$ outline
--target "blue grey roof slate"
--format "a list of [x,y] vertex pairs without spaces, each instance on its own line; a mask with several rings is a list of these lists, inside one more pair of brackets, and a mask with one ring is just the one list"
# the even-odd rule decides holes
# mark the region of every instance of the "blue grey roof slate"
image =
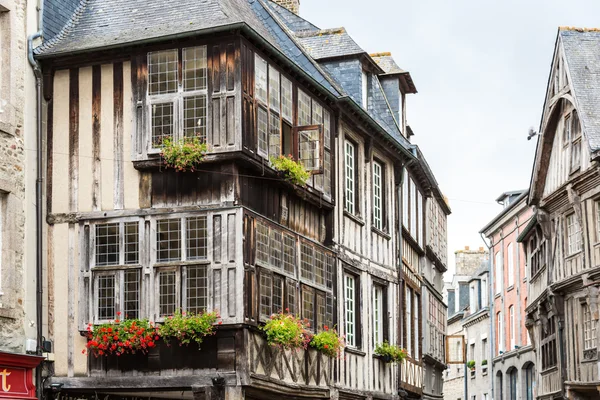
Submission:
[[394,74],[405,73],[405,71],[399,67],[393,58],[390,53],[377,53],[375,54],[371,54],[371,58],[384,70],[385,74]]
[[316,31],[320,30],[320,29],[308,21],[302,18],[301,17],[276,3],[270,0],[266,0],[265,3],[268,8],[277,15],[280,19],[286,26],[289,29],[293,32],[308,31]]
[[369,78],[368,91],[368,112],[382,127],[399,142],[406,146],[410,146],[410,144],[402,135],[398,123],[395,119],[394,115],[387,100],[380,82],[377,76],[372,73]]
[[600,101],[600,32],[596,30],[561,29],[558,34],[562,42],[575,100],[584,132],[592,152],[600,150],[600,112],[598,108]]
[[340,57],[352,55],[367,54],[347,33],[344,28],[337,28],[317,31],[301,32],[297,33],[298,40],[314,59],[318,60],[320,59]]
[[80,3],[80,0],[44,0],[43,8],[44,8],[43,16],[42,20],[44,39],[49,40],[55,37],[67,23]]

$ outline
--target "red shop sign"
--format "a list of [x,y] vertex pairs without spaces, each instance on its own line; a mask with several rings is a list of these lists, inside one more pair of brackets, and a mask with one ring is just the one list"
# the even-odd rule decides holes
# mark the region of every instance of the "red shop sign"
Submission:
[[0,352],[0,399],[36,399],[35,386],[33,380],[33,368],[37,367],[44,357],[13,354]]

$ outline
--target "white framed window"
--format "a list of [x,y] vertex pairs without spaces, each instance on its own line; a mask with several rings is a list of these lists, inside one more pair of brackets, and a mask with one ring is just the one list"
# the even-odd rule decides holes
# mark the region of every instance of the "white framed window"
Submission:
[[584,339],[584,350],[591,350],[597,348],[596,340],[596,336],[597,322],[592,316],[589,306],[585,303],[583,306],[583,317]]
[[500,251],[496,253],[495,258],[495,263],[494,268],[495,272],[494,276],[495,284],[495,292],[496,294],[500,294],[502,292],[503,274],[502,256]]
[[420,298],[415,292],[414,296],[413,307],[414,313],[413,311],[414,327],[414,355],[415,360],[420,360],[420,345],[421,341],[420,332],[420,320],[419,316],[420,314],[419,310],[420,306]]
[[[202,141],[206,141],[207,99],[207,46],[198,46],[180,49],[172,49],[148,53],[147,59],[148,65],[148,98],[151,138],[149,145],[149,151],[157,152],[165,139],[180,140],[184,138],[197,137]],[[180,58],[182,67],[181,76],[179,76],[179,62]]]
[[356,151],[354,143],[346,140],[344,150],[345,148],[344,168],[345,166],[345,210],[353,215],[356,211],[355,203],[356,199]]
[[405,295],[406,325],[405,323],[406,329],[406,348],[408,356],[413,356],[413,335],[412,337],[414,321],[413,318],[412,290],[405,286]]
[[581,238],[581,229],[578,221],[574,212],[566,217],[567,243],[568,241],[568,255],[572,255],[580,251],[582,247]]
[[515,268],[514,257],[515,259],[514,251],[514,247],[512,242],[508,244],[507,249],[507,256],[508,278],[508,285],[509,287],[514,285],[515,277]]
[[600,200],[596,200],[595,203],[595,213],[596,219],[595,217],[596,229],[596,242],[600,242]]
[[515,349],[516,343],[516,333],[515,318],[515,314],[514,307],[512,304],[509,308],[509,313],[510,335],[510,349],[511,351]]
[[383,178],[384,180],[383,166],[378,162],[374,161],[373,164],[373,224],[377,229],[382,230],[384,229],[384,195],[383,188],[384,183]]
[[498,345],[497,350],[498,348],[498,354],[500,354],[500,352],[504,352],[505,347],[504,330],[504,324],[502,312],[498,312],[497,315],[497,319],[496,323],[497,329]]
[[385,319],[384,310],[384,289],[378,285],[374,285],[373,288],[373,343],[374,347],[383,342],[384,338],[384,317]]
[[357,320],[356,310],[357,304],[357,297],[356,278],[349,274],[344,274],[344,301],[345,321],[346,345],[350,347],[357,347],[357,328],[356,324]]

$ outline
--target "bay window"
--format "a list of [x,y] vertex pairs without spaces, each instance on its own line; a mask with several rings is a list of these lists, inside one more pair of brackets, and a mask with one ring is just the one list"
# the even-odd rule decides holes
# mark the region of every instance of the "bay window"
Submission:
[[[151,139],[149,149],[158,151],[165,139],[169,139],[177,141],[187,137],[197,137],[202,141],[206,141],[207,95],[207,52],[206,45],[186,48],[150,52],[147,57],[148,75],[147,103],[149,108]],[[181,59],[181,77],[179,69]]]

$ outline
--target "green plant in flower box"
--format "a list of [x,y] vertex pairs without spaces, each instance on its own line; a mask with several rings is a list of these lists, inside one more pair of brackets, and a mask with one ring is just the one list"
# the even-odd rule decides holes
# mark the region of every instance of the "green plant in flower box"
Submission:
[[178,171],[194,171],[203,160],[208,149],[208,145],[198,136],[192,136],[190,137],[186,137],[180,140],[174,140],[168,137],[162,141],[161,150],[161,154],[164,164],[168,168],[173,168]]
[[466,365],[468,366],[466,367],[472,370],[474,370],[476,366],[476,362],[473,360],[469,361],[468,361]]
[[221,324],[220,317],[217,312],[208,312],[197,314],[186,314],[178,311],[172,316],[167,317],[161,325],[159,329],[160,335],[167,344],[170,344],[170,339],[173,338],[177,339],[181,345],[187,345],[193,341],[201,345],[205,337],[215,334],[215,325]]
[[295,161],[291,155],[287,156],[281,155],[278,157],[271,157],[271,163],[274,169],[283,173],[286,179],[295,184],[301,186],[305,186],[307,182],[311,175],[304,167],[299,161]]
[[406,350],[403,349],[398,346],[390,344],[386,341],[376,345],[374,353],[380,356],[387,362],[396,363],[400,363],[406,358],[407,354]]
[[289,349],[306,348],[310,339],[306,332],[307,323],[299,318],[291,314],[282,312],[277,314],[273,314],[262,329],[267,335],[267,344],[285,349]]
[[327,326],[323,326],[324,330],[318,333],[311,338],[309,345],[314,348],[321,352],[330,357],[339,357],[344,346],[344,338],[338,334],[338,333],[335,329],[331,329]]

